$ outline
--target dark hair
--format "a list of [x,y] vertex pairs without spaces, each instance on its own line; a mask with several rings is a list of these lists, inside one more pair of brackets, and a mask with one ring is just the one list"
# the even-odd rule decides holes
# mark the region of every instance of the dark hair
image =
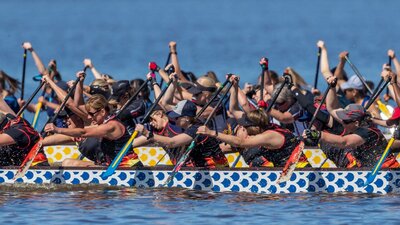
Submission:
[[2,70],[0,70],[0,84],[4,90],[5,88],[6,90],[6,81],[9,87],[8,91],[12,94],[15,94],[20,88],[20,82],[16,79],[13,78],[7,74]]
[[[145,81],[142,79],[134,79],[130,81],[131,89],[131,95],[133,95]],[[145,100],[150,100],[150,90],[147,85],[140,93],[140,96]]]
[[188,80],[194,83],[196,82],[197,78],[192,72],[186,72],[182,70],[181,71],[182,75]]

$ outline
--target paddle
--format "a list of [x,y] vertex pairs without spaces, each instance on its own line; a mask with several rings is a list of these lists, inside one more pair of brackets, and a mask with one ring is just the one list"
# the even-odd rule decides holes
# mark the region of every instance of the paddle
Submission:
[[233,74],[227,74],[227,78],[225,82],[219,87],[211,99],[211,100],[206,103],[197,114],[195,118],[196,121],[207,108],[217,97],[223,89],[229,82],[230,84],[229,79],[232,75]]
[[26,102],[18,112],[17,115],[17,117],[21,116],[24,111],[32,101],[33,99],[36,95],[41,89],[45,83],[46,82],[41,82],[41,83]]
[[[122,159],[126,154],[132,146],[132,143],[138,134],[138,131],[134,131],[134,132],[126,143],[113,160],[105,172],[102,173],[101,177],[104,179],[108,178],[109,176],[113,174],[119,165]],[[143,124],[147,122],[150,118],[151,113],[158,104],[161,99],[173,81],[171,78],[168,83],[166,89],[165,87],[152,105],[145,115],[141,123]]]
[[260,100],[262,101],[264,100],[264,96],[265,80],[265,72],[268,71],[268,63],[269,63],[268,59],[264,57],[264,58],[261,59],[262,63],[260,63],[262,69],[261,78],[260,96]]
[[127,102],[125,102],[125,103],[118,112],[117,111],[116,117],[120,117],[119,116],[126,108],[128,106],[134,101],[139,94],[148,84],[151,80],[151,78],[150,78],[145,81],[147,82],[144,82],[134,94],[129,98]]
[[372,97],[368,100],[367,106],[366,104],[365,108],[367,110],[379,96],[389,83],[391,79],[390,80],[390,76],[389,78],[384,84],[377,92],[374,96],[370,96]]
[[[161,186],[166,186],[170,184],[174,178],[181,168],[185,163],[190,154],[196,145],[197,140],[200,136],[200,134],[197,134],[192,141],[186,150],[180,158],[171,172],[165,183]],[[227,80],[224,84],[228,83],[229,81],[229,84],[226,91],[222,97],[219,100],[217,104],[204,123],[205,127],[213,117],[213,116],[218,109],[218,108],[221,104],[229,92],[230,88],[232,87],[233,83],[230,82],[229,79],[232,74],[228,74],[228,76]],[[196,118],[201,115],[197,114]],[[204,105],[203,109],[206,108]]]
[[314,84],[314,89],[317,89],[318,79],[320,64],[321,52],[321,48],[318,48],[317,62],[316,69]]
[[[37,126],[38,119],[40,115],[40,114],[43,104],[42,102],[38,102],[36,106],[35,114],[32,122],[32,126],[35,130],[36,128],[36,124]],[[42,94],[40,95],[43,96],[44,96],[46,92],[46,90],[43,90]]]
[[[388,144],[380,158],[376,164],[373,168],[371,172],[368,174],[366,184],[365,182],[365,186],[366,186],[372,182],[373,182],[375,178],[380,170],[385,160],[389,154],[392,146],[395,140],[394,135],[397,131],[398,131],[399,127],[396,127],[396,130],[391,138],[388,143]],[[390,81],[390,79],[388,79],[384,85],[379,91],[379,92],[375,97],[379,95]],[[369,107],[372,103],[370,105],[370,102],[373,102],[373,99],[369,101],[367,107]]]
[[22,76],[21,91],[21,101],[24,97],[24,93],[25,79],[26,69],[27,53],[27,49],[24,49],[23,60],[23,65]]
[[[20,166],[16,173],[13,180],[23,177],[29,168],[40,149],[41,145],[41,143],[36,145],[29,151],[29,152]],[[63,100],[60,106],[53,116],[49,119],[48,123],[54,123],[59,114],[64,108],[68,100],[72,95],[78,83],[79,83],[80,77],[78,77],[73,85]],[[45,133],[39,141],[41,142],[42,138],[44,139],[47,135]],[[83,70],[85,72],[87,68],[86,66]],[[36,93],[41,89],[39,88],[38,88]],[[43,82],[42,81],[41,86],[45,83]]]
[[[388,64],[390,68],[392,64],[392,59],[389,55],[388,60]],[[389,95],[389,88],[387,88],[386,91],[386,95]],[[388,104],[388,100],[384,101],[387,103],[385,104]],[[382,77],[381,82],[383,79]]]
[[[361,74],[358,70],[346,55],[345,57],[346,61],[348,62],[352,69],[359,78],[363,84],[364,85],[371,96],[373,95],[373,92]],[[385,105],[379,100],[377,100],[377,103],[380,110],[383,113],[389,118],[391,116],[389,111]]]
[[266,110],[267,114],[268,113],[270,112],[278,97],[281,92],[285,86],[289,84],[290,81],[291,83],[291,75],[289,74],[285,71],[284,75],[283,76],[285,80],[284,81],[284,82],[274,94],[272,97],[271,103],[270,101]]
[[[305,145],[303,141],[301,141],[297,147],[292,151],[291,155],[287,161],[281,174],[277,181],[278,185],[279,183],[289,181],[296,167],[297,162],[299,161],[300,157]],[[327,96],[330,90],[331,86],[328,85],[328,86],[322,98],[320,103],[315,111],[311,120],[306,129],[306,132],[310,132],[310,131],[319,111],[320,111],[321,107],[326,99]]]
[[[166,66],[167,67],[170,61],[171,55],[171,51],[168,55],[164,68],[164,70]],[[162,87],[163,83],[164,80],[162,78],[160,82],[160,87]]]

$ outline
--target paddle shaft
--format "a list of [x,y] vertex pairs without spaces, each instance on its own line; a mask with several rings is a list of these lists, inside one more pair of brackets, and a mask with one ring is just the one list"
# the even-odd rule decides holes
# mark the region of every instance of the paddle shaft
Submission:
[[[232,75],[233,74],[228,74],[228,76],[226,80],[217,90],[213,96],[210,101],[207,102],[197,114],[195,117],[195,120],[197,120],[202,114],[206,109],[216,98],[229,81],[229,80]],[[227,91],[226,93],[228,93]],[[216,106],[215,108],[217,108]]]
[[139,88],[128,100],[121,108],[117,114],[116,113],[116,117],[120,117],[119,116],[126,108],[128,106],[135,100],[138,95],[148,84],[151,80],[153,78],[148,78]]
[[[165,67],[167,67],[170,61],[171,55],[171,51],[168,55],[165,65],[163,69],[165,69]],[[164,80],[162,78],[160,82],[160,87],[162,87],[163,83]]]
[[45,82],[41,82],[41,83],[30,97],[18,112],[17,115],[17,117],[21,116],[24,111],[32,101],[33,99],[36,95],[41,89],[44,86]]
[[[75,89],[79,82],[81,78],[79,76],[75,81],[73,85],[70,89],[67,94],[64,98],[61,104],[58,109],[54,114],[52,117],[50,117],[46,124],[50,123],[54,123],[57,118],[59,114],[64,108],[67,102],[74,92]],[[88,67],[86,67],[82,70],[85,72]],[[47,136],[47,134],[45,134],[44,133],[43,138]],[[44,126],[41,132],[41,134],[44,130]]]
[[370,94],[371,94],[372,96],[373,92],[361,74],[358,70],[346,55],[345,57],[346,61],[347,61],[352,69],[359,78],[363,84],[366,88],[369,93]]
[[[388,64],[390,68],[392,64],[392,59],[389,55],[388,60]],[[389,95],[389,88],[387,88],[386,91],[386,95]],[[387,100],[386,103],[388,102]],[[382,78],[381,80],[383,80]]]
[[317,108],[313,115],[313,116],[307,128],[309,130],[310,130],[317,116],[317,115],[321,108],[331,88],[328,84],[328,86],[327,89],[325,91],[320,103]]
[[260,100],[264,100],[264,96],[265,80],[265,76],[266,68],[263,67],[262,69],[261,80],[260,96]]
[[[107,178],[108,176],[112,175],[119,165],[122,159],[126,154],[131,147],[134,140],[138,134],[138,131],[134,131],[134,132],[129,139],[118,153],[109,166],[105,172],[101,175],[103,178]],[[165,87],[152,105],[144,117],[142,121],[142,124],[148,121],[152,112],[171,84],[172,84],[173,80],[171,78],[166,88]]]
[[318,48],[317,62],[316,69],[314,84],[314,88],[317,89],[318,79],[320,64],[321,52],[321,48]]
[[389,83],[390,81],[390,79],[388,79],[384,84],[375,95],[371,97],[368,101],[367,105],[365,107],[366,110],[370,107],[377,98],[379,96]]
[[142,124],[147,123],[149,119],[151,114],[154,109],[158,104],[161,99],[166,92],[170,85],[171,85],[173,81],[171,78],[167,84],[167,87],[162,90],[162,91],[155,101],[151,106],[145,115],[142,121]]
[[27,51],[28,50],[24,49],[23,60],[23,65],[22,76],[21,91],[21,99],[25,98],[24,97],[24,91],[25,81],[26,67],[27,55]]
[[270,112],[278,97],[280,93],[288,82],[289,82],[288,78],[286,78],[285,76],[291,76],[288,74],[284,75],[285,79],[284,83],[280,87],[275,93],[269,105],[268,106],[266,111],[267,113]]
[[383,153],[377,163],[372,170],[371,173],[368,174],[366,184],[365,182],[364,187],[373,182],[376,176],[380,170],[385,160],[389,154],[392,146],[395,140],[395,139],[393,136],[389,141],[387,146],[386,147],[385,151]]
[[[189,146],[177,162],[171,173],[164,184],[164,186],[169,184],[172,181],[176,174],[184,164],[189,155],[194,148],[196,144],[197,139],[200,137],[200,134],[197,134],[190,144]],[[227,90],[217,104],[204,123],[205,127],[211,119],[217,110],[219,106],[227,95],[229,91],[233,84],[234,83],[229,82],[229,77],[227,80],[229,83]]]

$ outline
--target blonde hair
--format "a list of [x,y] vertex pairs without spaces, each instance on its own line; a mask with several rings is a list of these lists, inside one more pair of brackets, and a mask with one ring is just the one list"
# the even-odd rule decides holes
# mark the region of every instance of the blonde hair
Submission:
[[97,94],[93,95],[92,95],[85,104],[85,107],[87,111],[89,111],[91,107],[92,108],[96,110],[98,110],[105,109],[107,113],[108,112],[110,111],[110,108],[106,99],[104,96]]
[[11,77],[2,70],[0,70],[0,84],[3,89],[6,89],[6,81],[9,86],[9,87],[8,91],[12,94],[15,94],[20,88],[20,82],[18,80]]
[[108,82],[103,79],[96,79],[89,85],[96,85],[100,87],[106,87],[106,85],[109,89],[109,85]]
[[216,84],[215,80],[209,77],[203,76],[199,78],[198,78],[196,82],[202,86],[205,87],[215,87],[216,89]]
[[250,126],[246,128],[247,131],[249,135],[256,135],[261,133],[269,127],[269,117],[265,111],[260,109],[261,110],[254,110],[250,112],[246,115],[248,119],[249,120],[255,124],[258,124],[255,126]]

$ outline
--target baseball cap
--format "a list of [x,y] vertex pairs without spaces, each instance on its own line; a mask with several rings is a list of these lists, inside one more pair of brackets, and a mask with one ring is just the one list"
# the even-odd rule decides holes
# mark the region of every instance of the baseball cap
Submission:
[[366,114],[366,112],[363,106],[355,104],[350,104],[343,109],[341,109],[337,110],[336,113],[339,118],[344,121],[353,121],[362,120]]
[[397,106],[394,110],[392,116],[388,119],[391,120],[398,120],[400,117],[400,108],[398,107]]
[[122,80],[115,82],[112,86],[112,93],[110,99],[111,100],[117,100],[117,101],[126,93],[130,90],[130,82],[127,80]]
[[184,117],[182,116],[195,117],[196,115],[197,109],[196,105],[192,102],[187,100],[179,101],[173,110],[168,112],[168,117],[173,118]]
[[341,84],[341,88],[343,91],[349,89],[363,90],[364,88],[364,86],[360,79],[357,75],[354,75],[350,77],[349,80]]

